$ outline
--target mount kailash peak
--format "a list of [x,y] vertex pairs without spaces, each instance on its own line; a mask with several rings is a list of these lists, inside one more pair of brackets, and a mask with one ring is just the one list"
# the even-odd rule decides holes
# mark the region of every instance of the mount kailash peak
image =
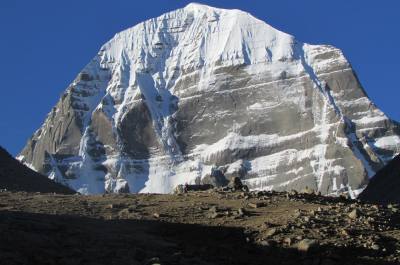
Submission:
[[312,45],[301,42],[243,11],[220,9],[198,4],[190,4],[185,7],[148,20],[121,32],[105,44],[69,86],[40,128],[36,131],[17,158],[37,171],[84,194],[111,192],[147,192],[164,193],[171,192],[176,185],[186,183],[204,183],[223,184],[227,178],[238,176],[253,190],[285,190],[310,188],[325,194],[339,194],[347,191],[353,198],[363,189],[372,175],[400,152],[399,124],[390,119],[371,102],[341,50],[328,45]]

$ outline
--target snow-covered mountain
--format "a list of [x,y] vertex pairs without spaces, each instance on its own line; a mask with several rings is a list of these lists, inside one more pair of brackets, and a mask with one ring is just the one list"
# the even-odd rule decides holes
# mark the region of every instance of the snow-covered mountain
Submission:
[[198,4],[190,4],[185,7],[148,20],[122,32],[106,43],[66,90],[41,127],[35,132],[18,158],[38,171],[83,193],[124,192],[169,192],[179,183],[224,182],[221,172],[228,178],[238,174],[251,189],[281,190],[311,188],[325,194],[333,194],[348,190],[353,197],[367,184],[368,178],[400,151],[399,124],[391,120],[371,102],[362,88],[351,66],[339,49],[326,45],[312,45],[301,42],[243,11],[220,9]]

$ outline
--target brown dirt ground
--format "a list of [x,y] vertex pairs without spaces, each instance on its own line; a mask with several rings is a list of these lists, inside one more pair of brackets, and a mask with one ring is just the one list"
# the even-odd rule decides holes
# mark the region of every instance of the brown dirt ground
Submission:
[[[353,264],[400,264],[399,254],[400,220],[396,205],[391,208],[366,204],[340,198],[336,199],[307,194],[276,193],[272,192],[254,193],[207,191],[173,195],[141,194],[101,195],[97,196],[44,194],[20,192],[0,192],[0,264],[180,264]],[[299,251],[299,243],[304,239],[316,240],[307,251]],[[348,214],[357,208],[357,217],[353,220]]]

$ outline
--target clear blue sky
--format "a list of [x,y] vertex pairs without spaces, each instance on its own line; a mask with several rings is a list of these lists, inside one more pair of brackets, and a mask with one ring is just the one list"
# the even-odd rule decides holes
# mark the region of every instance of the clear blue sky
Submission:
[[[166,0],[151,0],[147,1],[121,0],[108,1],[102,0],[0,0],[0,86],[1,91],[0,118],[0,144],[9,150],[14,155],[18,153],[31,135],[42,123],[46,115],[55,104],[62,92],[84,66],[97,52],[100,46],[120,31],[144,20],[184,6],[191,1]],[[338,0],[332,1],[310,0],[231,0],[203,1],[198,2],[224,8],[238,8],[249,12],[276,28],[293,35],[300,41],[316,44],[331,44],[343,50],[355,69],[365,89],[374,102],[392,119],[400,120],[399,102],[400,94],[398,78],[400,74],[400,54],[399,50],[400,34],[400,1],[390,0],[375,1],[355,0]]]

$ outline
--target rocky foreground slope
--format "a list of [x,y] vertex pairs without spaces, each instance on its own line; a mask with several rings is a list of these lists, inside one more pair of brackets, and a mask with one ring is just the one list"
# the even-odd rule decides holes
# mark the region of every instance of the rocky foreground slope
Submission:
[[330,265],[379,264],[392,265],[400,263],[400,205],[378,206],[340,198],[328,198],[308,193],[262,192],[254,193],[214,190],[173,195],[139,194],[113,194],[92,196],[72,195],[59,195],[0,192],[0,264],[58,264],[97,264],[231,264],[310,264]]
[[4,149],[0,146],[0,190],[18,191],[37,192],[45,192],[50,193],[52,192],[64,194],[73,194],[76,192],[69,188],[55,182],[49,179],[45,176],[38,173],[30,169],[22,164],[14,158]]
[[399,124],[391,120],[371,102],[361,85],[350,64],[339,49],[326,45],[310,45],[276,29],[243,11],[220,9],[198,4],[190,4],[185,7],[148,20],[122,32],[106,43],[66,90],[43,124],[33,135],[18,158],[41,173],[82,193],[89,194],[109,192],[171,192],[176,185],[186,183],[212,182],[209,177],[223,173],[225,177],[240,176],[252,190],[301,190],[307,186],[324,194],[339,194],[347,191],[354,198],[367,183],[369,178],[400,151]]

